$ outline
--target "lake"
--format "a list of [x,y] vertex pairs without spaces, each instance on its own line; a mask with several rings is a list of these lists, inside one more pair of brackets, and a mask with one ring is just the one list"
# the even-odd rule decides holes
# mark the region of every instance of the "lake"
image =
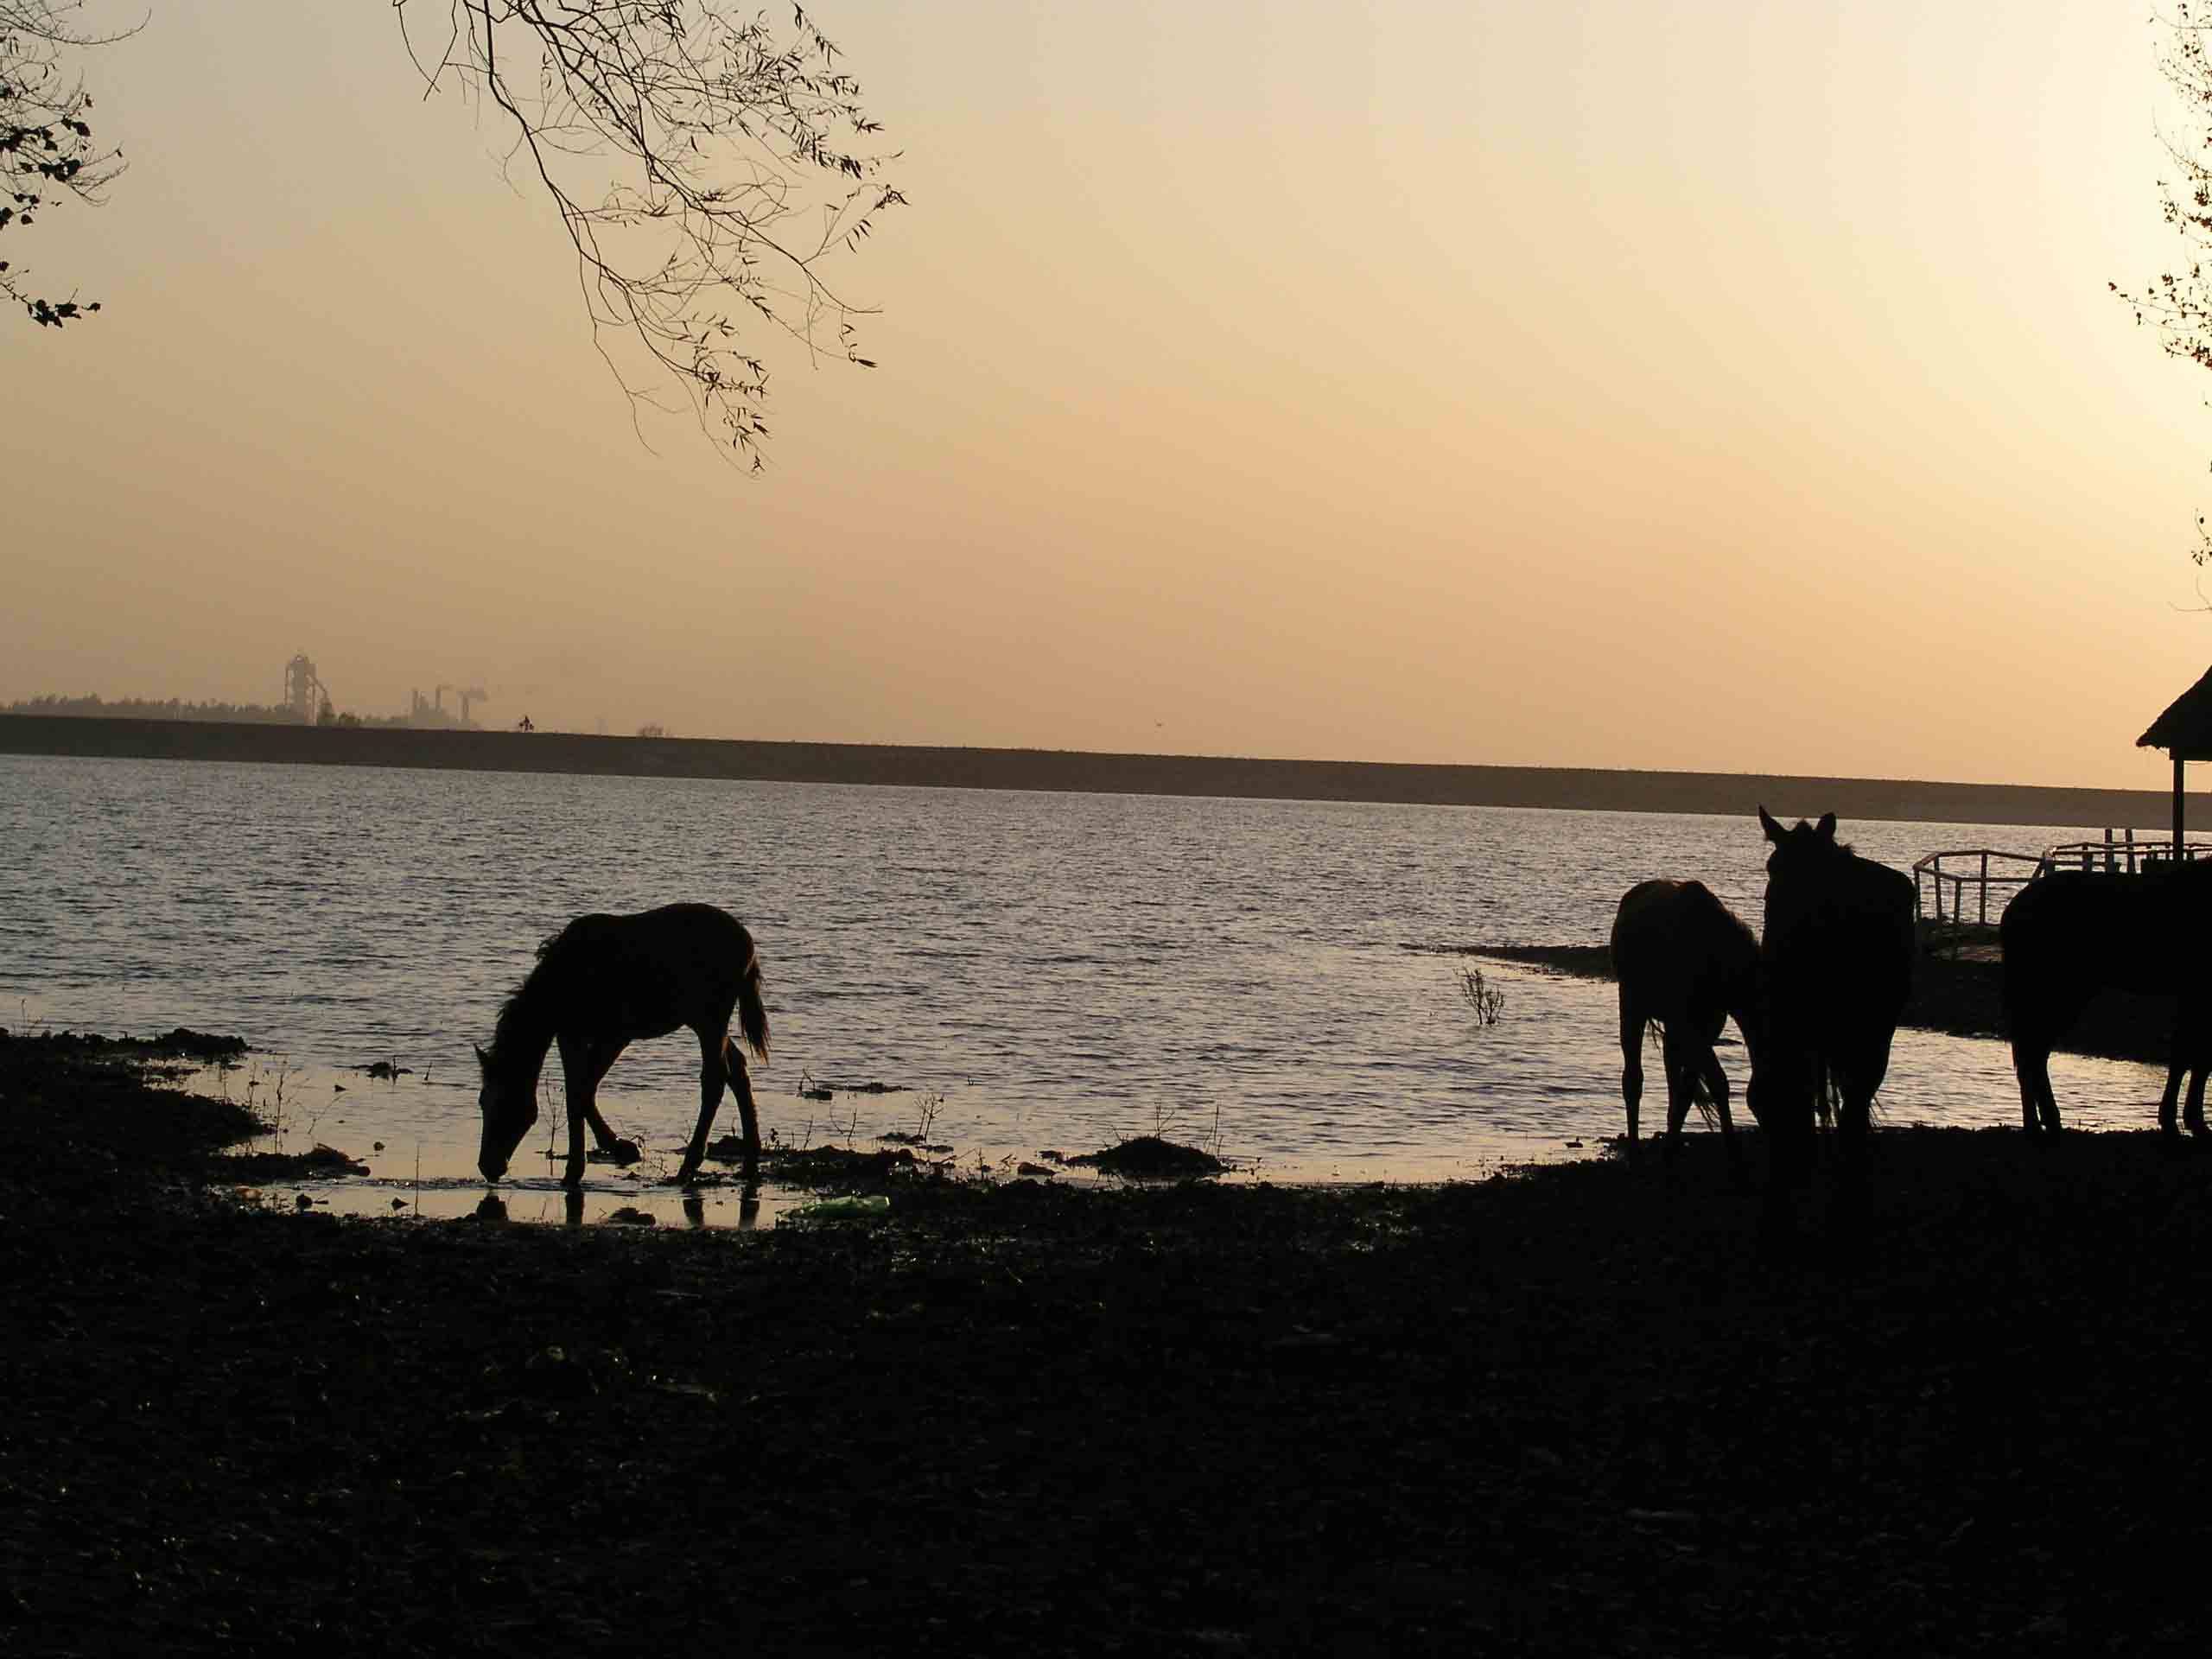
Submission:
[[[1218,1148],[1255,1179],[1441,1179],[1588,1152],[1622,1125],[1612,987],[1445,954],[1464,945],[1603,942],[1621,892],[1649,875],[1698,876],[1757,927],[1766,849],[1749,807],[1740,817],[0,756],[0,1025],[147,1034],[180,1024],[243,1036],[257,1051],[246,1066],[203,1081],[281,1114],[289,1148],[325,1141],[368,1161],[375,1180],[306,1187],[340,1209],[456,1214],[481,1197],[472,1052],[543,939],[575,914],[703,899],[743,918],[763,951],[774,1058],[753,1068],[766,1132],[792,1144],[856,1144],[926,1126],[966,1166],[1006,1173],[1046,1149],[1073,1154],[1147,1132]],[[592,1166],[588,1213],[632,1205],[676,1219],[676,1198],[649,1179],[672,1168],[696,1110],[696,1043],[685,1033],[627,1052],[601,1091],[604,1114],[654,1154],[632,1173]],[[2017,1121],[2017,1095],[2003,1045],[1902,1031],[1877,1121],[1980,1125]],[[2052,1071],[2070,1124],[2141,1127],[2164,1077],[2148,1067],[2059,1057]],[[2097,827],[1845,823],[1859,851],[1904,869],[1925,851],[1986,844],[2032,852]],[[549,1060],[544,1120],[516,1162],[515,1215],[559,1214],[545,1152],[560,1122],[557,1060]],[[1471,965],[1505,998],[1496,1024],[1477,1021],[1462,981]],[[705,1220],[737,1221],[736,1194],[709,1189]],[[382,1059],[410,1069],[394,1082],[371,1080],[360,1068]],[[1817,815],[1821,801],[1770,801],[1778,816]],[[757,1217],[771,1220],[791,1198],[771,1192]],[[830,1101],[801,1098],[802,1084],[831,1085]],[[1741,1050],[1722,1050],[1739,1086]]]

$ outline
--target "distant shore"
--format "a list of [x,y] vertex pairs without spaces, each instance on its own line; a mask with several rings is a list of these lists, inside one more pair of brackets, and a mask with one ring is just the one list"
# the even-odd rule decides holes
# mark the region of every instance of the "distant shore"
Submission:
[[[1749,814],[1760,804],[1785,817],[1834,810],[1847,820],[2162,828],[2171,820],[2167,792],[1788,775],[1391,763],[733,740],[621,737],[547,732],[415,730],[34,715],[0,715],[0,753],[28,754],[1083,792],[1686,813]],[[2212,795],[2190,797],[2191,821],[2212,823]]]

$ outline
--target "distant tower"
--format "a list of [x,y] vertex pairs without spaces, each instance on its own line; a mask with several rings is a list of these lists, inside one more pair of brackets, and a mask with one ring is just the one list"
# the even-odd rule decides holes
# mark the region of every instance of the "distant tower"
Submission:
[[303,653],[296,654],[287,664],[284,703],[302,724],[315,724],[321,702],[328,697],[327,688],[320,680],[314,663]]

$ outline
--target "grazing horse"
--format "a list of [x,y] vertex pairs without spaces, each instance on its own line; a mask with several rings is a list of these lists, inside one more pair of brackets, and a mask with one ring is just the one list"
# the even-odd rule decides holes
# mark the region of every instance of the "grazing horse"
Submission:
[[2063,1128],[2048,1071],[2050,1053],[2097,991],[2108,986],[2178,996],[2168,1076],[2158,1111],[2162,1131],[2177,1135],[2177,1108],[2184,1072],[2190,1075],[2186,1122],[2192,1135],[2206,1135],[2203,1099],[2206,1071],[2212,1063],[2212,966],[2203,957],[2212,918],[2212,862],[2189,862],[2138,873],[2053,872],[2031,881],[2010,901],[2000,920],[2005,1015],[2027,1132],[2056,1134]]
[[1748,927],[1700,882],[1652,879],[1630,888],[1619,902],[1611,937],[1611,957],[1618,987],[1619,1039],[1624,1058],[1622,1079],[1629,1142],[1637,1142],[1643,1077],[1641,1053],[1646,1024],[1658,1025],[1669,1094],[1667,1144],[1670,1153],[1678,1147],[1681,1128],[1696,1088],[1701,1084],[1712,1102],[1732,1163],[1741,1161],[1731,1121],[1729,1084],[1713,1047],[1730,1015],[1735,1018],[1748,1050],[1755,1047],[1758,1022],[1758,944]]
[[769,1037],[758,950],[746,928],[724,911],[702,904],[677,904],[633,915],[588,914],[578,918],[538,947],[537,965],[500,1009],[491,1047],[476,1051],[482,1075],[480,1169],[487,1181],[499,1181],[522,1139],[537,1120],[536,1086],[548,1046],[558,1042],[564,1074],[569,1131],[563,1185],[580,1188],[585,1163],[581,1131],[588,1122],[601,1151],[636,1153],[635,1147],[615,1137],[595,1107],[595,1088],[627,1044],[688,1027],[698,1037],[702,1055],[700,1114],[677,1180],[695,1177],[726,1084],[736,1096],[743,1123],[746,1171],[756,1170],[760,1141],[746,1060],[729,1033],[734,1014],[747,1045],[765,1059]]
[[1751,1099],[1773,1147],[1774,1189],[1784,1193],[1809,1175],[1814,1108],[1826,1080],[1837,1090],[1839,1136],[1850,1179],[1861,1179],[1872,1102],[1886,1073],[1895,1029],[1910,995],[1916,947],[1916,899],[1911,880],[1835,841],[1835,815],[1785,830],[1760,806],[1758,818],[1770,843],[1761,954],[1766,995],[1765,1026],[1755,1059]]

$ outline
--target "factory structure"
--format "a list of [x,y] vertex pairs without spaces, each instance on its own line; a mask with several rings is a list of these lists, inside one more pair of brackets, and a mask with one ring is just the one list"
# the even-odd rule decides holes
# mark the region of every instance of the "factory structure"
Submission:
[[[303,652],[296,653],[286,665],[283,709],[302,724],[364,723],[426,729],[480,730],[472,715],[473,706],[490,700],[482,686],[461,687],[449,683],[435,685],[432,698],[425,700],[418,689],[411,689],[409,711],[403,716],[360,718],[337,715],[329,689],[321,678],[315,662]],[[443,700],[449,692],[455,696],[455,705],[449,709]]]

